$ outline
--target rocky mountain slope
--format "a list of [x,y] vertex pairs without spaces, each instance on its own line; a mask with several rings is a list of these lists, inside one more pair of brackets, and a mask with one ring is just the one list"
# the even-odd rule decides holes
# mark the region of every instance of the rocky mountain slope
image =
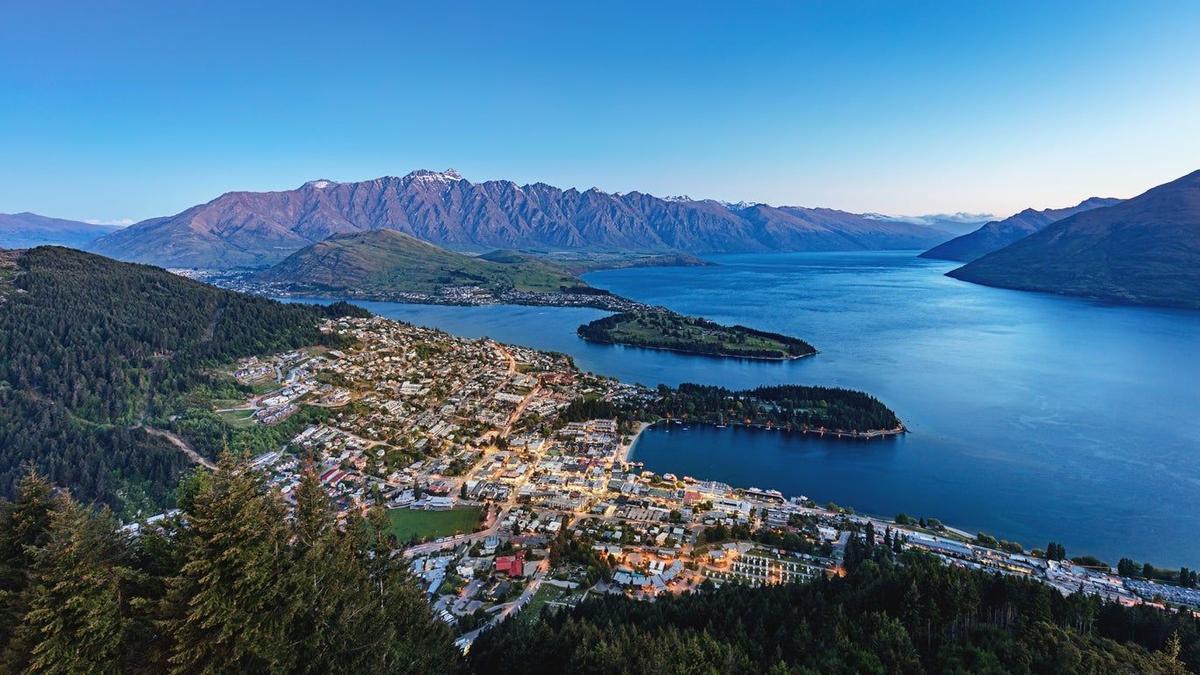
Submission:
[[1120,203],[1121,199],[1092,197],[1072,207],[1057,209],[1045,209],[1040,211],[1029,208],[1003,220],[988,222],[975,231],[953,239],[923,253],[919,257],[969,262],[1016,242],[1052,223],[1080,212]]
[[1055,223],[1007,247],[983,257],[949,273],[954,278],[992,286],[1084,296],[1122,302],[1200,308],[1200,170],[1116,205],[1079,213]]
[[835,210],[722,203],[714,200],[665,199],[639,192],[612,194],[597,190],[562,189],[542,183],[523,185],[501,180],[472,183],[455,172],[416,171],[405,176],[350,183],[316,180],[293,190],[278,192],[232,192],[173,216],[147,220],[96,241],[90,250],[116,258],[175,267],[223,268],[272,265],[303,247],[335,235],[379,229],[393,229],[440,246],[465,251],[484,251],[498,248],[568,250],[683,251],[692,253],[927,248],[948,238],[947,233],[910,223],[886,221]]

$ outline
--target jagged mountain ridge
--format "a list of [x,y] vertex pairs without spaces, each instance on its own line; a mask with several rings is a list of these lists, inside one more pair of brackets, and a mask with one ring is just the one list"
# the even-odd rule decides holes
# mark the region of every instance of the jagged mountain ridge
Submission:
[[1091,197],[1074,206],[1065,208],[1036,210],[1028,208],[1006,219],[989,222],[972,232],[943,243],[921,254],[925,258],[970,262],[1005,247],[1038,231],[1055,222],[1084,211],[1114,205],[1123,200],[1115,198]]
[[175,267],[210,267],[267,266],[308,245],[335,235],[377,229],[393,229],[443,247],[469,252],[504,248],[582,249],[705,253],[804,250],[843,250],[927,248],[948,238],[944,232],[910,223],[884,221],[831,209],[726,204],[715,200],[665,199],[640,192],[614,194],[597,190],[562,189],[541,182],[522,186],[504,179],[473,183],[453,171],[437,172],[421,170],[404,176],[349,183],[319,180],[282,192],[232,192],[172,216],[147,220],[96,241],[90,250],[116,258]]

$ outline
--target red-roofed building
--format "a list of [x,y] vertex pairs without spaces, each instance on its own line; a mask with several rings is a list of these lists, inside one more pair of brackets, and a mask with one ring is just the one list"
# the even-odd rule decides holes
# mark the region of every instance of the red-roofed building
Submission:
[[515,555],[499,556],[495,557],[495,571],[498,573],[504,573],[511,577],[522,577],[525,558],[525,551],[519,551]]

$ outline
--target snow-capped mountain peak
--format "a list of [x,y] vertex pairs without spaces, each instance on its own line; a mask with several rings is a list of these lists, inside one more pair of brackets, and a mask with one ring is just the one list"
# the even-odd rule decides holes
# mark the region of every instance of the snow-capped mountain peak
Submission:
[[407,177],[414,181],[429,182],[453,182],[463,180],[462,175],[452,168],[440,172],[428,170],[417,170],[410,173]]

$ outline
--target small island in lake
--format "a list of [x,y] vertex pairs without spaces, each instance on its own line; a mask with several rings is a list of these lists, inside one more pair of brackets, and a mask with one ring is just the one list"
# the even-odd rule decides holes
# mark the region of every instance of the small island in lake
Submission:
[[578,336],[593,342],[634,346],[713,356],[778,360],[799,358],[815,354],[817,350],[810,344],[801,339],[754,329],[739,325],[725,326],[702,318],[686,316],[660,308],[649,308],[623,312],[593,321],[578,328]]

